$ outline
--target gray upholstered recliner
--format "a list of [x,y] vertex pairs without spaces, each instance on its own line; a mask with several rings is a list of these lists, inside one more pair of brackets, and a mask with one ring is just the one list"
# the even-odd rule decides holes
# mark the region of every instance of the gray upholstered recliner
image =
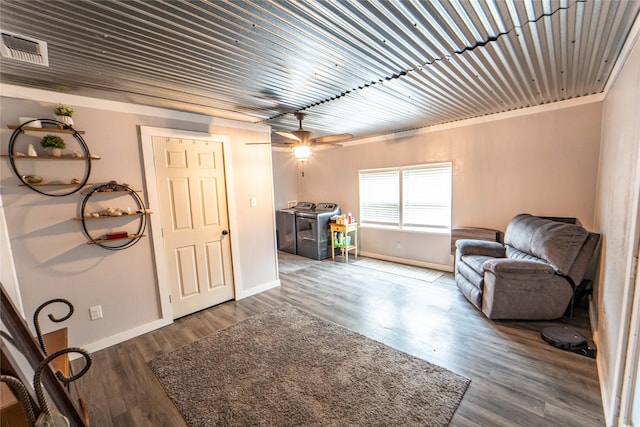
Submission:
[[582,281],[599,244],[600,234],[589,232],[579,225],[555,221],[521,213],[510,221],[505,234],[504,245],[500,243],[465,239],[456,241],[455,281],[459,289],[469,301],[491,319],[554,319],[563,316],[574,294],[574,290]]

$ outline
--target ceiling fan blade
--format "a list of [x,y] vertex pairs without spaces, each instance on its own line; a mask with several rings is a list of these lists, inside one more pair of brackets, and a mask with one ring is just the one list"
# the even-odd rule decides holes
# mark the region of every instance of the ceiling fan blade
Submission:
[[331,148],[342,147],[343,145],[339,143],[315,143],[317,144],[313,144],[313,148],[323,148],[321,147]]
[[353,135],[348,133],[343,133],[345,134],[339,134],[323,136],[323,137],[312,138],[311,141],[314,144],[325,144],[329,143],[329,144],[353,138]]
[[274,133],[286,138],[297,141],[301,141],[300,140],[297,136],[292,133],[288,132],[276,131]]
[[292,142],[285,142],[275,141],[273,142],[265,142],[249,143],[245,143],[245,145],[270,145],[276,147],[282,147],[287,148],[291,147],[296,144]]

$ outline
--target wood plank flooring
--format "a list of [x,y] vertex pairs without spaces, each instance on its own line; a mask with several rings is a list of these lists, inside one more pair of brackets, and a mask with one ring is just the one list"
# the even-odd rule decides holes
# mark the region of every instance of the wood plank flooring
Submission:
[[314,261],[310,266],[298,271],[280,275],[282,287],[235,302],[229,302],[177,320],[174,324],[95,353],[93,367],[79,382],[79,388],[89,407],[92,426],[185,426],[184,422],[146,363],[156,356],[173,350],[285,302],[296,306],[400,350],[446,368],[471,379],[471,384],[451,422],[452,426],[603,426],[604,422],[595,360],[552,347],[540,338],[540,330],[546,326],[570,324],[585,336],[590,336],[584,307],[578,308],[574,318],[548,322],[492,321],[487,319],[458,292],[451,274],[447,273],[432,283],[381,272],[337,261]]

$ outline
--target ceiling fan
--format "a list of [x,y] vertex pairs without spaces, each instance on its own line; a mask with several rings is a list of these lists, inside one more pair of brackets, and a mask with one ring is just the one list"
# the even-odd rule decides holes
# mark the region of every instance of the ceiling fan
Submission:
[[291,147],[296,158],[303,161],[307,159],[311,153],[311,148],[327,145],[336,146],[342,146],[337,142],[346,141],[354,136],[348,133],[329,135],[320,137],[312,138],[311,133],[303,128],[302,122],[306,114],[301,112],[295,112],[294,114],[299,123],[299,129],[288,132],[277,131],[273,132],[287,140],[274,141],[267,143],[250,143],[247,145],[258,144],[270,144],[274,146],[285,147]]
[[306,114],[301,112],[297,112],[293,114],[299,122],[299,129],[289,132],[276,131],[275,133],[292,141],[287,143],[279,143],[286,146],[292,144],[299,144],[301,143],[312,146],[319,145],[324,145],[326,144],[339,146],[338,142],[352,138],[354,136],[348,133],[322,136],[324,137],[311,138],[311,132],[303,129],[302,122]]

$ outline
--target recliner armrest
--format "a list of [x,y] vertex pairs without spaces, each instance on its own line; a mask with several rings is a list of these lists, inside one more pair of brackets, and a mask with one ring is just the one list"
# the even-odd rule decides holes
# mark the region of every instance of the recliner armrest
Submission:
[[489,271],[499,277],[528,276],[535,275],[541,278],[555,275],[556,273],[553,267],[547,264],[541,262],[526,260],[516,260],[508,258],[501,259],[494,259],[484,262],[482,267],[485,271]]
[[467,255],[479,255],[490,256],[498,258],[502,258],[506,257],[506,252],[505,248],[501,243],[497,242],[479,240],[469,239],[461,239],[456,241],[456,248],[460,256]]

